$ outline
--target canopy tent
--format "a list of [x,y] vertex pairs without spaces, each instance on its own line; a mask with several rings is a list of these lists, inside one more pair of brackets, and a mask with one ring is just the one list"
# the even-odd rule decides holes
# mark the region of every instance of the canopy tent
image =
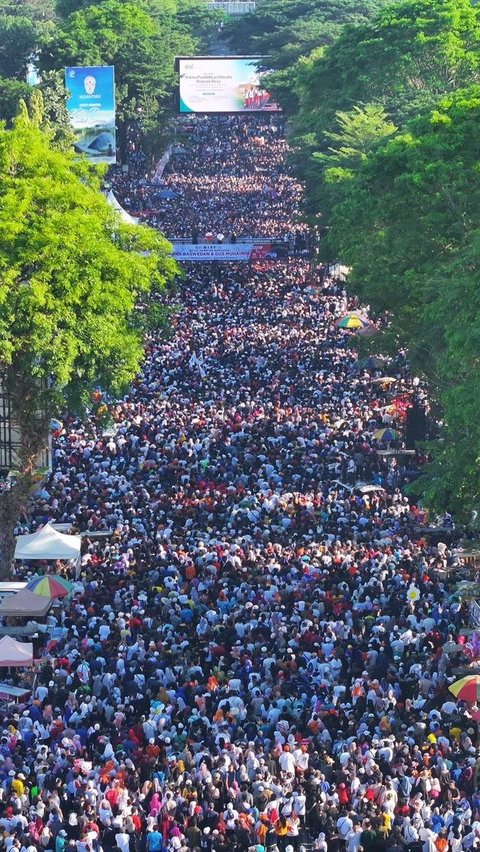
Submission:
[[9,636],[5,636],[0,639],[0,667],[28,667],[33,665],[33,644],[28,642],[19,642]]
[[25,617],[42,617],[47,613],[52,604],[52,599],[42,596],[36,595],[27,588],[13,595],[11,595],[3,599],[0,603],[0,616],[6,617],[10,616]]
[[79,560],[81,547],[81,537],[76,535],[66,535],[54,529],[49,523],[33,534],[18,536],[15,551],[15,559],[24,560]]
[[110,189],[106,196],[108,202],[116,211],[120,216],[123,221],[128,224],[138,224],[139,219],[130,215],[122,206],[114,194]]

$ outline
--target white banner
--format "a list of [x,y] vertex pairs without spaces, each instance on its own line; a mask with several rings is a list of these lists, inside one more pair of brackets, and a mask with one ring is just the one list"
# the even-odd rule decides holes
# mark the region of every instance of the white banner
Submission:
[[252,243],[239,243],[235,244],[227,243],[212,243],[184,244],[178,243],[173,245],[173,255],[176,260],[181,261],[249,261],[263,255],[267,254],[270,249],[270,244],[257,246]]
[[153,181],[158,182],[162,180],[163,174],[168,163],[170,159],[172,151],[172,146],[170,145],[166,150],[162,156],[157,164],[155,171]]

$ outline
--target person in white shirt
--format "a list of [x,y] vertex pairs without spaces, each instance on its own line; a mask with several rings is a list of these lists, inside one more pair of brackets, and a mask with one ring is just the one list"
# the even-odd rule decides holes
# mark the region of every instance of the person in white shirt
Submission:
[[282,771],[290,773],[293,775],[295,772],[295,759],[293,755],[290,751],[290,747],[286,745],[283,752],[280,755],[279,760],[279,764]]
[[115,841],[118,848],[121,852],[129,852],[130,837],[123,827],[118,830],[115,836]]

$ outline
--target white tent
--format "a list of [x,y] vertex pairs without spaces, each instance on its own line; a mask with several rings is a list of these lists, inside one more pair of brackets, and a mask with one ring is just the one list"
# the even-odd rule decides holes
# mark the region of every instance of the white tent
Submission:
[[67,535],[57,531],[49,523],[33,534],[18,536],[15,551],[15,559],[24,560],[79,560],[81,547],[81,537],[77,535]]
[[33,665],[33,644],[26,642],[19,642],[8,636],[5,636],[0,639],[0,667],[28,667]]
[[130,215],[122,206],[114,194],[112,190],[109,190],[106,196],[107,200],[111,206],[115,209],[120,216],[123,221],[128,224],[139,224],[139,219]]

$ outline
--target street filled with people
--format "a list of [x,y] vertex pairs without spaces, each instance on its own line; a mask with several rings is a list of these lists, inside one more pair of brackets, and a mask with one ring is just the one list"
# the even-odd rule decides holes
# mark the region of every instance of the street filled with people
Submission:
[[[425,515],[404,490],[415,462],[402,453],[407,405],[426,403],[425,391],[401,353],[393,362],[358,358],[353,333],[338,327],[338,319],[358,308],[341,280],[310,258],[292,256],[254,263],[190,264],[180,285],[172,336],[149,334],[142,372],[122,401],[103,400],[100,389],[89,416],[66,415],[55,436],[53,472],[36,499],[35,526],[50,520],[87,533],[73,597],[50,618],[56,630],[40,650],[32,700],[2,711],[0,751],[0,848],[8,852],[188,852],[360,852],[415,850],[450,852],[480,847],[480,768],[476,707],[456,699],[448,687],[479,650],[468,628],[467,606],[450,594],[448,571],[453,557],[447,541],[433,544],[421,536]],[[305,232],[297,217],[302,188],[287,174],[287,144],[278,119],[251,117],[190,119],[162,180],[175,197],[152,203],[152,190],[138,178],[143,164],[113,179],[114,191],[129,212],[153,211],[145,218],[169,235],[190,236],[190,231],[269,236]],[[399,436],[383,442],[377,430],[393,426]],[[20,567],[18,577],[51,566]],[[103,412],[112,416],[114,428],[106,428]]]
[[203,238],[208,234],[222,233],[229,238],[255,237],[282,238],[307,234],[307,226],[300,219],[301,185],[288,172],[286,165],[287,146],[280,118],[272,119],[272,124],[259,123],[252,119],[220,118],[216,120],[206,117],[179,121],[176,134],[178,144],[171,146],[171,152],[161,176],[149,178],[144,155],[133,140],[128,174],[119,169],[113,180],[118,199],[128,211],[153,227],[157,227],[169,238]]

